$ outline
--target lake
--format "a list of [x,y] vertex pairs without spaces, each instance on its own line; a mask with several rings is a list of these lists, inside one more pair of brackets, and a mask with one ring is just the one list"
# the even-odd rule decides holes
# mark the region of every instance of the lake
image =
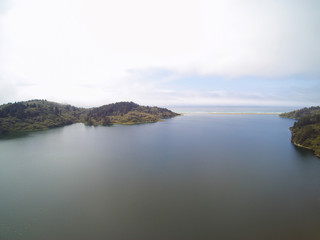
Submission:
[[108,127],[90,127],[79,124],[17,136],[10,136],[0,139],[0,240],[100,240],[104,239],[113,240],[205,240],[210,239],[225,240],[307,240],[320,239],[320,160],[309,151],[298,149],[291,144],[289,127],[293,125],[293,120],[280,118],[276,115],[242,114],[188,114],[156,123],[127,126],[119,125]]

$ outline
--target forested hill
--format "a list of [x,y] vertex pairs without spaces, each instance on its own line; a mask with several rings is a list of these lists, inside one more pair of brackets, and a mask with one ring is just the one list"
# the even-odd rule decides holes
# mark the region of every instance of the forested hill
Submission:
[[146,123],[159,121],[160,119],[164,119],[173,117],[179,115],[165,108],[142,106],[132,102],[119,102],[95,108],[89,109],[84,122],[90,125],[97,125],[120,124],[127,124]]
[[155,107],[141,106],[132,102],[121,102],[94,108],[79,108],[74,106],[52,102],[45,100],[31,100],[22,102],[4,104],[0,106],[0,134],[5,133],[25,131],[39,130],[68,125],[75,123],[84,123],[88,125],[101,125],[124,124],[128,124],[149,123],[158,121],[162,119],[173,117],[179,115],[167,109]]
[[279,116],[283,117],[297,119],[298,121],[294,123],[294,125],[290,128],[292,135],[292,141],[295,145],[306,148],[311,149],[320,158],[320,107],[311,107],[309,108],[305,108],[291,112],[282,114]]
[[286,113],[280,114],[280,117],[295,119],[299,119],[304,116],[308,116],[318,114],[320,114],[320,108],[319,106],[317,107],[303,108],[301,109]]

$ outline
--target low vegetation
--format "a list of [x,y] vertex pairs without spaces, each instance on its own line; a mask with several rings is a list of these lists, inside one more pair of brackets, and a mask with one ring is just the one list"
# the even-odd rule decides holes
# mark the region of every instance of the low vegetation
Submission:
[[295,145],[309,149],[313,151],[316,156],[320,157],[320,107],[312,107],[310,108],[305,108],[291,112],[282,114],[279,116],[283,117],[296,119],[298,120],[294,124],[290,129],[292,134],[292,138],[291,140]]
[[88,109],[84,108],[80,108],[65,104],[61,104],[44,100],[31,100],[29,101],[5,104],[0,106],[0,134],[5,133],[40,130],[63,126],[75,123],[83,123],[87,125],[101,125],[105,126],[115,124],[133,124],[157,122],[162,119],[173,117],[179,115],[167,109],[155,107],[141,106],[132,102],[121,102]]

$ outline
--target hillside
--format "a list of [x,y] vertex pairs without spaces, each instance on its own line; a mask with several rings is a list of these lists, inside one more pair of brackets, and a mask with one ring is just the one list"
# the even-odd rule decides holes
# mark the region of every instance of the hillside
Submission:
[[31,100],[29,101],[5,104],[0,106],[0,133],[7,133],[27,131],[40,130],[63,126],[75,123],[84,123],[88,125],[100,125],[125,124],[132,124],[156,122],[162,119],[173,117],[179,115],[169,110],[164,108],[141,106],[132,102],[121,102],[94,108],[80,108],[69,105],[52,102],[44,100]]
[[121,102],[119,103],[115,103],[95,108],[89,109],[84,122],[89,125],[99,125],[122,124],[130,124],[147,123],[156,122],[162,119],[170,118],[179,115],[165,108],[142,106],[132,102]]
[[316,156],[320,157],[320,107],[312,107],[310,108],[305,108],[291,112],[279,115],[282,117],[293,118],[298,120],[290,129],[292,135],[291,139],[292,143],[300,147],[306,148],[314,151]]
[[303,108],[301,109],[286,113],[280,114],[280,117],[295,119],[299,119],[304,116],[308,116],[316,114],[320,114],[320,108],[319,106],[317,107]]

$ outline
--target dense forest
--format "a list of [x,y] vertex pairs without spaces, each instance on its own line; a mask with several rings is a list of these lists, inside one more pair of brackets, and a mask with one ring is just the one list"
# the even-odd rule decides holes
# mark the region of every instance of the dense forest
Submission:
[[317,114],[320,114],[320,107],[311,107],[309,108],[304,108],[290,112],[286,113],[280,114],[280,116],[286,118],[297,119],[297,120],[303,117],[304,116],[309,116]]
[[316,156],[320,157],[320,107],[311,107],[309,108],[305,108],[291,112],[282,114],[280,115],[281,117],[297,119],[298,120],[294,124],[290,129],[292,136],[291,140],[295,145],[309,149],[310,149],[314,152]]
[[52,102],[45,100],[31,100],[29,101],[4,104],[0,106],[0,133],[6,133],[26,131],[39,130],[63,126],[75,123],[83,123],[87,125],[103,125],[103,126],[115,124],[132,124],[156,122],[162,119],[173,117],[179,115],[169,110],[164,108],[141,106],[132,102],[123,102],[115,103],[94,108],[80,108],[66,104],[63,104]]

